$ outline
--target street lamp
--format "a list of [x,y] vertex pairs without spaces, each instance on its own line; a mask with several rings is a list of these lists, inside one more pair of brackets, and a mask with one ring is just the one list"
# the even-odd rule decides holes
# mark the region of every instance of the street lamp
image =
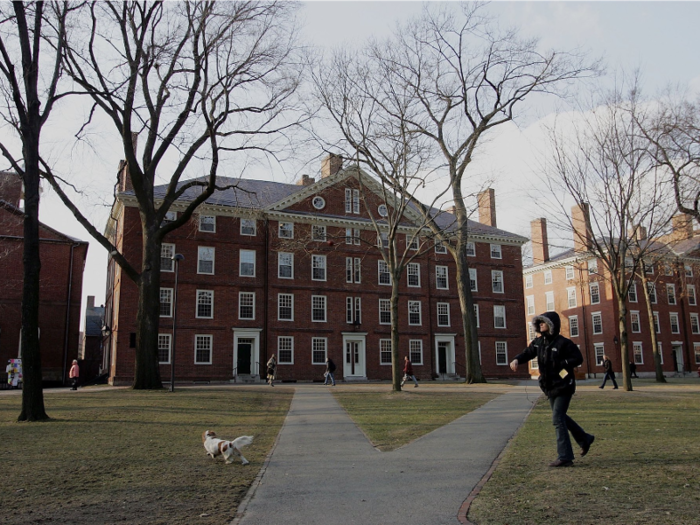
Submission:
[[180,261],[184,260],[184,256],[181,254],[174,254],[172,257],[175,267],[175,281],[173,297],[173,319],[171,357],[171,374],[170,391],[174,393],[175,367],[176,332],[176,318],[177,302],[178,280],[178,273]]

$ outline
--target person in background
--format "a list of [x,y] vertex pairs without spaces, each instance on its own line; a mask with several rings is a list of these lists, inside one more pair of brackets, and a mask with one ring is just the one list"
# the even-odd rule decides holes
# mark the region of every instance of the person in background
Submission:
[[636,365],[634,362],[630,362],[629,364],[630,374],[632,378],[638,378],[637,374],[636,373]]
[[336,369],[336,366],[331,358],[326,358],[326,365],[325,378],[324,385],[332,384],[332,386],[336,386],[334,377],[334,373]]
[[608,356],[604,354],[603,359],[603,365],[605,372],[603,383],[598,388],[603,389],[608,379],[611,379],[614,386],[614,389],[618,389],[618,385],[617,385],[614,372],[612,369],[612,365],[611,361]]
[[266,366],[267,370],[267,379],[270,386],[274,387],[274,381],[276,373],[277,361],[274,353],[268,361]]
[[405,356],[405,363],[403,371],[404,372],[404,376],[401,382],[401,386],[403,386],[406,380],[411,379],[415,383],[414,388],[419,386],[416,378],[415,377],[413,369],[412,364],[408,356]]
[[72,385],[71,390],[77,390],[79,378],[79,368],[78,361],[74,359],[72,362],[72,365],[69,372],[69,377],[72,381]]

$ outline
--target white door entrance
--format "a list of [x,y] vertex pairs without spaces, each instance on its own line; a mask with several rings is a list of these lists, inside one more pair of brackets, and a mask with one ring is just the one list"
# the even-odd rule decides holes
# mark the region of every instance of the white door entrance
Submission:
[[366,379],[366,368],[365,341],[364,337],[350,336],[344,336],[344,344],[343,375],[345,379]]

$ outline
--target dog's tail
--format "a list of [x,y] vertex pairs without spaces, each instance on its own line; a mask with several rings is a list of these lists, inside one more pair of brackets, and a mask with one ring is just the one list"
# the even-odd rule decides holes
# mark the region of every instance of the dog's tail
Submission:
[[253,436],[240,436],[231,442],[235,448],[240,449],[245,446],[252,444],[253,440]]

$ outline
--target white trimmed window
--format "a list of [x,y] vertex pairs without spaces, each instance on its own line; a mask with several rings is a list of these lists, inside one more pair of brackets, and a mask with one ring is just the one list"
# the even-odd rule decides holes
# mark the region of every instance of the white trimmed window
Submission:
[[525,288],[528,289],[533,288],[533,276],[530,274],[525,276]]
[[214,292],[210,290],[197,290],[197,297],[196,318],[200,318],[213,319],[213,310]]
[[326,225],[312,225],[312,240],[315,241],[324,242],[327,240]]
[[256,221],[253,219],[241,219],[240,224],[240,234],[243,236],[256,236]]
[[498,341],[495,343],[496,355],[496,364],[500,366],[508,365],[507,342],[502,341]]
[[603,329],[602,316],[601,312],[595,312],[591,314],[592,318],[592,322],[593,332],[594,335],[599,335],[603,333]]
[[389,240],[388,233],[386,232],[381,232],[377,237],[377,246],[385,248],[389,248]]
[[691,266],[690,265],[686,265],[684,266],[685,272],[685,276],[688,277],[693,277],[693,270]]
[[474,304],[474,313],[476,321],[476,327],[478,328],[480,327],[480,323],[479,306],[478,304]]
[[406,237],[406,243],[409,249],[413,251],[417,251],[419,249],[420,243],[420,239],[418,235],[415,235],[411,236],[407,234]]
[[545,292],[545,294],[546,311],[553,311],[555,310],[555,306],[554,293],[553,291],[552,291]]
[[448,253],[447,252],[447,248],[441,241],[437,240],[435,242],[434,249],[435,253],[444,254]]
[[294,254],[286,252],[278,252],[278,278],[287,279],[294,279]]
[[312,364],[325,364],[327,356],[327,338],[314,337],[312,340]]
[[653,312],[653,316],[654,328],[655,333],[661,333],[659,316],[659,312]]
[[214,275],[215,248],[211,247],[198,247],[198,274],[207,274]]
[[476,257],[476,254],[475,243],[470,241],[466,243],[466,255],[470,257]]
[[239,292],[239,319],[244,320],[255,320],[255,292]]
[[633,342],[633,357],[635,365],[641,365],[644,363],[643,356],[643,351],[642,342]]
[[544,272],[544,283],[545,285],[552,284],[553,280],[552,279],[552,272],[551,270],[547,270],[545,271]]
[[604,360],[604,344],[602,343],[595,343],[594,346],[595,355],[596,363],[597,366],[603,366]]
[[174,262],[173,257],[175,253],[175,244],[163,243],[161,246],[161,272],[174,272]]
[[667,296],[668,304],[671,305],[676,305],[676,299],[675,286],[676,285],[668,283],[670,284],[666,284]]
[[573,266],[566,266],[565,269],[565,276],[566,280],[573,280],[574,278],[574,270]]
[[[529,322],[528,324],[527,322],[528,336],[528,340],[531,341],[535,339],[535,334],[534,327],[531,325],[533,324]],[[537,359],[533,360],[536,361],[536,360]]]
[[212,347],[213,335],[195,335],[195,364],[212,364]]
[[422,324],[421,319],[421,301],[408,301],[408,313],[409,325],[414,326],[418,326]]
[[[700,365],[700,343],[694,343],[694,349],[695,363],[696,365]],[[662,355],[660,350],[659,352],[661,356]]]
[[346,232],[345,243],[349,245],[360,245],[361,241],[360,236],[360,230],[352,228],[346,228]]
[[673,312],[669,314],[670,320],[671,329],[671,333],[675,334],[679,334],[680,332],[679,318],[678,313],[674,312]]
[[630,286],[628,292],[628,298],[629,302],[633,303],[637,303],[638,301],[636,282],[634,281],[633,281]]
[[692,306],[696,306],[697,304],[695,285],[689,285],[686,285],[686,290],[687,294],[688,304]]
[[327,300],[326,296],[319,296],[315,295],[311,297],[312,301],[312,322],[326,322]]
[[253,250],[240,250],[239,275],[243,277],[255,277],[256,273],[256,252]]
[[172,317],[173,292],[173,288],[160,288],[160,317]]
[[573,308],[577,306],[577,304],[576,289],[573,287],[569,287],[571,288],[567,288],[567,296],[568,306],[569,308]]
[[412,364],[417,365],[423,365],[423,344],[422,340],[409,340],[409,353]]
[[278,226],[278,237],[282,239],[294,239],[294,223],[290,222],[280,222]]
[[346,297],[346,323],[351,324],[357,323],[357,325],[361,323],[361,297]]
[[361,283],[361,258],[346,257],[346,283]]
[[588,272],[592,274],[597,274],[598,272],[598,262],[597,258],[587,260]]
[[477,276],[477,270],[474,268],[469,268],[469,272],[470,284],[471,291],[478,291]]
[[158,354],[159,364],[170,364],[171,356],[171,334],[158,334]]
[[640,315],[638,311],[631,311],[630,315],[631,333],[641,333]]
[[391,304],[389,299],[379,299],[379,324],[386,325],[391,324]]
[[408,263],[407,268],[407,283],[409,287],[420,287],[420,267],[419,263],[411,262],[413,263]]
[[691,313],[690,316],[690,320],[691,330],[693,334],[700,334],[700,320],[698,314],[699,313]]
[[439,327],[450,327],[450,307],[449,303],[437,303],[437,319]]
[[527,315],[534,315],[535,313],[535,300],[534,296],[526,296],[526,301]]
[[312,255],[312,280],[317,281],[326,281],[326,255]]
[[391,275],[387,263],[383,260],[378,260],[378,283],[381,285],[392,285]]
[[436,274],[436,288],[446,290],[449,288],[448,283],[448,266],[435,266]]
[[506,329],[506,310],[505,306],[501,305],[494,305],[493,309],[494,317],[494,328],[502,329]]
[[283,321],[294,321],[294,295],[290,294],[280,293],[278,296],[278,320]]
[[578,316],[569,316],[569,336],[572,337],[578,337],[579,335],[579,329]]
[[163,221],[165,224],[173,222],[177,220],[177,212],[175,211],[167,211],[165,215]]
[[345,212],[349,213],[360,214],[360,194],[358,189],[354,189],[346,188],[345,193]]
[[502,259],[502,248],[500,244],[491,244],[490,247],[490,255],[492,259]]
[[657,302],[656,286],[655,283],[647,281],[647,285],[651,304],[656,304]]
[[216,216],[199,215],[199,232],[208,232],[212,233],[216,232]]
[[599,304],[600,302],[600,294],[599,283],[597,282],[593,282],[589,284],[589,288],[591,300],[591,304]]
[[278,364],[282,364],[289,365],[294,364],[294,341],[293,337],[289,336],[278,336],[277,343],[277,352]]
[[380,339],[379,343],[380,365],[392,365],[391,339]]
[[504,293],[503,271],[492,270],[492,291],[495,293]]

